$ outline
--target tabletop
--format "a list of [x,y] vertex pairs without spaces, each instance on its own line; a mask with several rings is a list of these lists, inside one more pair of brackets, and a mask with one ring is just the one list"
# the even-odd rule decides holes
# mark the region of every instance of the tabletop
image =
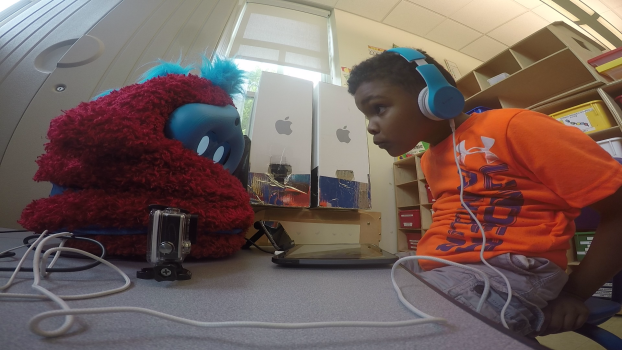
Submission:
[[[459,306],[425,284],[406,269],[397,268],[396,280],[407,300],[427,314],[448,319],[448,324],[428,324],[394,328],[320,328],[314,329],[200,328],[176,323],[141,314],[121,313],[76,316],[76,322],[68,334],[54,338],[43,338],[29,331],[27,324],[29,319],[38,313],[59,308],[54,302],[0,298],[0,348],[5,349],[167,349],[171,348],[190,349],[426,349],[523,349],[540,348],[537,343],[515,335],[478,317],[474,313]],[[370,268],[284,267],[272,264],[271,255],[254,249],[240,251],[225,259],[183,263],[194,274],[189,281],[165,282],[136,279],[136,271],[148,266],[146,262],[117,260],[110,260],[133,280],[130,289],[114,295],[91,299],[68,301],[70,308],[121,306],[143,307],[198,321],[253,321],[276,322],[365,321],[397,321],[418,318],[399,302],[391,283],[391,266]],[[89,270],[71,273],[53,273],[40,284],[58,295],[80,294],[110,289],[123,284],[122,278],[108,266],[100,265]],[[31,287],[33,273],[21,272],[8,293],[36,293]],[[27,233],[0,233],[0,251],[19,245]],[[13,267],[26,248],[20,248],[15,257],[0,259],[0,267]],[[42,329],[50,330],[59,326],[64,318],[59,317],[41,322]],[[79,259],[61,258],[55,267],[76,266],[85,262]],[[0,285],[5,285],[11,272],[0,272]]]

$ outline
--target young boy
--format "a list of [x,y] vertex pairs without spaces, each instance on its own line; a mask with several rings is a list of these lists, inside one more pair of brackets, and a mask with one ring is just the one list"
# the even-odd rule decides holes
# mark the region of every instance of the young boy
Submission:
[[[505,314],[509,328],[523,335],[534,336],[574,330],[586,321],[588,314],[584,301],[622,268],[622,166],[590,138],[577,128],[565,126],[549,116],[522,109],[497,109],[469,116],[463,113],[455,118],[457,151],[464,184],[464,201],[481,223],[486,234],[485,259],[510,279],[514,297]],[[484,271],[490,277],[491,291],[480,313],[500,323],[500,312],[507,298],[507,288],[503,279],[480,261],[481,231],[460,202],[460,182],[453,151],[452,132],[448,121],[433,121],[421,112],[418,102],[419,92],[427,85],[416,69],[417,63],[408,61],[395,52],[386,52],[369,59],[354,67],[348,80],[349,91],[368,120],[368,130],[375,144],[395,157],[412,149],[422,140],[432,145],[421,159],[422,169],[435,197],[433,223],[419,243],[417,255],[437,257],[472,266]],[[468,270],[427,260],[419,260],[423,278],[460,302],[475,309],[483,290],[482,277]],[[569,277],[565,272],[567,261],[566,254],[575,231],[574,220],[586,205],[600,211],[601,221],[588,254]],[[421,50],[426,57],[426,62],[435,65],[454,87],[455,81],[446,70]]]

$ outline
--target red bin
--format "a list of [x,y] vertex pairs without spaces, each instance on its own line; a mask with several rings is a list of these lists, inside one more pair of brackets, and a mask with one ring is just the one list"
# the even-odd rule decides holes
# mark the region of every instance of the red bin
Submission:
[[411,210],[403,210],[399,211],[399,218],[400,228],[411,229],[417,229],[421,228],[421,217],[419,209],[415,209]]

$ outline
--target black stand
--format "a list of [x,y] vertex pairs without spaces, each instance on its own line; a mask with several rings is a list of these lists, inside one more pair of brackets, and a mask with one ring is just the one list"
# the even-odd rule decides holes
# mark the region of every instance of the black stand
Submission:
[[162,281],[166,281],[187,280],[191,279],[192,273],[188,270],[183,268],[181,264],[176,262],[164,262],[156,265],[156,266],[148,268],[144,268],[140,271],[137,271],[137,278],[142,279],[154,279],[159,282]]
[[247,240],[246,244],[241,249],[249,249],[255,243],[264,235],[266,236],[274,248],[278,251],[285,251],[291,248],[295,245],[294,241],[292,240],[283,227],[280,223],[277,223],[277,228],[273,228],[265,225],[264,221],[256,221],[254,227],[259,230],[251,238]]

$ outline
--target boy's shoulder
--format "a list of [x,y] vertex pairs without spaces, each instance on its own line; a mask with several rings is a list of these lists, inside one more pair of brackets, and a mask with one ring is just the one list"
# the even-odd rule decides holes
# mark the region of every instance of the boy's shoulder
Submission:
[[525,127],[535,130],[540,129],[546,129],[552,127],[564,126],[563,124],[549,116],[541,113],[525,109],[513,108],[504,108],[502,109],[495,109],[472,115],[471,120],[470,127],[480,132],[497,132],[506,133],[510,128],[514,129],[517,128],[521,129]]
[[475,122],[482,123],[484,120],[489,121],[494,119],[498,122],[509,122],[513,118],[520,115],[521,118],[524,117],[528,118],[533,117],[539,118],[544,117],[551,119],[550,116],[537,112],[531,110],[516,108],[504,108],[500,109],[494,109],[482,112],[477,114],[479,120]]

